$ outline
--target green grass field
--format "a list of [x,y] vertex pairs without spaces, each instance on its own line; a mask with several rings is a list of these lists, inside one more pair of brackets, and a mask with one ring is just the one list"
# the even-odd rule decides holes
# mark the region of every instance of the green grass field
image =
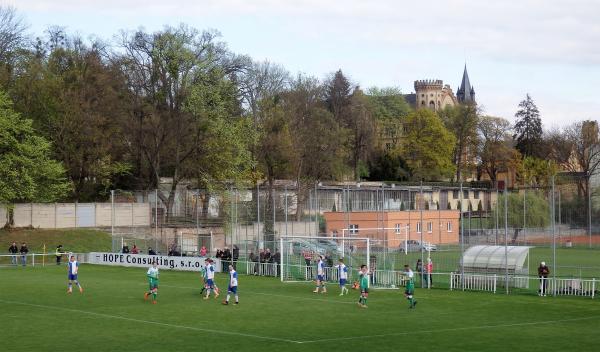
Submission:
[[[73,350],[108,351],[345,351],[509,351],[556,351],[561,350],[596,351],[600,342],[597,332],[600,322],[600,303],[588,298],[560,298],[417,289],[416,296],[419,302],[415,310],[410,310],[400,290],[373,290],[369,299],[369,309],[361,309],[356,304],[358,293],[352,290],[348,296],[339,297],[337,287],[330,285],[330,294],[311,294],[313,287],[307,283],[281,283],[274,278],[240,276],[240,306],[221,306],[221,297],[205,301],[200,298],[199,274],[187,272],[161,271],[159,302],[154,306],[141,298],[146,288],[145,269],[82,265],[79,277],[85,289],[85,293],[66,294],[66,271],[64,267],[51,266],[43,268],[3,267],[0,271],[3,283],[0,287],[0,338],[4,351],[50,351]],[[220,273],[216,281],[221,288],[226,288],[226,277]]]

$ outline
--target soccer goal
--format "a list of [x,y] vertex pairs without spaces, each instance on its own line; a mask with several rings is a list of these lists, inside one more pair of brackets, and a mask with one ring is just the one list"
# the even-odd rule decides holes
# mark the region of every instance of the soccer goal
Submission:
[[316,280],[317,274],[317,263],[319,256],[323,256],[325,264],[325,277],[327,281],[336,282],[339,278],[336,266],[340,258],[348,268],[348,282],[358,279],[358,272],[361,265],[370,265],[370,239],[354,237],[344,239],[328,237],[286,236],[282,236],[279,241],[281,260],[280,278],[282,282],[295,282]]

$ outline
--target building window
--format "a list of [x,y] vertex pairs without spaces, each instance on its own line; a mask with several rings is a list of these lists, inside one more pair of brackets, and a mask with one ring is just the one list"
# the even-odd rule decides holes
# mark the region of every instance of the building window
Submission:
[[421,222],[417,222],[417,233],[421,233],[422,231],[422,226]]
[[454,190],[453,193],[453,199],[458,199],[459,197],[459,192],[458,190]]
[[351,235],[355,235],[358,234],[359,230],[359,225],[357,224],[350,224],[349,227],[349,232]]
[[480,191],[474,191],[474,199],[479,199],[480,195]]
[[463,199],[468,199],[469,197],[469,191],[465,190],[463,192]]
[[447,222],[447,232],[452,232],[452,222]]
[[401,234],[401,230],[402,226],[401,224],[395,224],[395,234]]
[[432,222],[428,222],[427,225],[427,229],[428,233],[432,233]]

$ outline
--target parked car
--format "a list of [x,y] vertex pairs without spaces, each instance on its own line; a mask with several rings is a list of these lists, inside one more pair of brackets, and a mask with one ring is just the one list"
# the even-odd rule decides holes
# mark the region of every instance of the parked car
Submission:
[[292,250],[293,254],[297,254],[298,255],[302,254],[307,251],[320,255],[324,255],[326,253],[326,249],[324,247],[320,246],[314,242],[311,242],[303,240],[294,240],[293,244],[292,245]]
[[323,247],[327,252],[332,253],[341,253],[342,251],[342,247],[335,240],[322,238],[324,239],[318,239],[318,245],[319,247]]
[[426,251],[435,251],[437,250],[437,246],[428,242],[423,241],[422,245],[421,242],[417,240],[405,240],[407,241],[402,241],[399,248],[400,252],[420,252],[421,250]]

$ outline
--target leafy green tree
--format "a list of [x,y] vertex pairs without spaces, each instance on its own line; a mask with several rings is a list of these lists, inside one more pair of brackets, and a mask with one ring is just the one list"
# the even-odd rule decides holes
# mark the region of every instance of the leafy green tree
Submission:
[[543,135],[542,124],[539,111],[532,98],[527,94],[525,99],[519,103],[519,109],[515,115],[517,119],[514,128],[515,133],[514,138],[516,141],[516,149],[524,156],[539,156],[538,152],[543,139]]
[[479,143],[479,137],[477,131],[479,116],[477,110],[476,105],[472,104],[461,104],[454,107],[448,107],[440,112],[440,116],[446,128],[454,134],[456,142],[453,153],[453,162],[456,167],[456,173],[455,178],[458,182],[464,180],[463,172],[469,174],[475,169],[475,152]]
[[380,151],[375,151],[369,161],[369,176],[366,180],[379,181],[406,181],[409,179],[410,175],[406,162],[398,153],[392,152]]
[[34,120],[34,125],[52,144],[54,157],[61,161],[65,167],[69,178],[73,183],[73,198],[82,201],[95,200],[98,196],[106,198],[109,189],[113,188],[120,177],[128,175],[130,167],[120,123],[127,112],[127,102],[123,98],[127,96],[123,78],[114,65],[104,62],[102,49],[97,42],[87,46],[79,37],[71,37],[58,29],[48,34],[44,42],[39,38],[36,50],[23,57],[12,91],[16,101],[15,109]]
[[510,134],[511,126],[509,121],[502,118],[490,116],[481,116],[478,127],[480,142],[478,146],[478,151],[479,169],[483,172],[487,173],[494,186],[497,181],[497,174],[502,171],[507,171],[518,166],[521,162],[521,156],[519,152],[513,148],[513,142]]
[[[526,226],[530,228],[543,228],[549,225],[550,221],[550,215],[549,204],[542,194],[530,190],[525,198],[525,206],[527,210]],[[512,241],[515,242],[524,226],[523,211],[523,204],[524,200],[522,195],[518,193],[510,193],[506,196],[502,193],[499,198],[497,210],[502,218],[505,213],[505,196],[508,204],[508,226],[514,229]]]
[[313,189],[315,182],[319,181],[341,179],[347,170],[346,161],[347,155],[344,143],[347,138],[347,130],[341,127],[339,123],[328,109],[327,104],[322,98],[326,89],[317,78],[300,75],[292,81],[290,89],[282,95],[283,105],[286,117],[289,121],[289,126],[292,139],[293,152],[292,167],[297,187],[298,207],[296,214],[298,221],[303,211],[302,207],[305,202],[309,189]]
[[0,92],[0,203],[7,204],[15,202],[51,202],[64,198],[69,192],[71,186],[65,176],[65,171],[61,164],[55,160],[51,159],[51,144],[41,136],[37,136],[32,126],[32,120],[24,118],[13,110],[12,103],[5,92]]
[[353,87],[347,77],[343,74],[340,69],[325,83],[325,101],[329,110],[341,128],[347,130],[347,135],[344,141],[344,146],[347,152],[347,163],[351,167],[354,179],[358,181],[361,177],[365,175],[366,168],[365,166],[374,143],[375,125],[369,100],[361,90],[357,87]]
[[[272,214],[274,205],[274,183],[277,178],[287,178],[293,174],[291,173],[293,162],[293,150],[292,139],[288,121],[285,116],[283,108],[277,99],[264,99],[261,105],[270,105],[261,107],[262,113],[262,123],[260,124],[258,150],[258,159],[261,170],[267,179],[268,191],[266,209],[266,214]],[[270,216],[266,216],[264,230],[266,236],[265,241],[273,241],[274,229],[273,218]]]
[[544,160],[532,157],[526,157],[522,160],[522,164],[519,170],[519,175],[522,183],[529,186],[536,187],[546,187],[550,185],[551,177],[557,173],[558,169],[557,165],[551,160]]
[[167,209],[167,219],[171,214],[177,188],[181,181],[187,178],[196,178],[198,187],[218,187],[227,176],[231,176],[233,181],[247,175],[247,140],[253,140],[251,130],[243,130],[247,125],[240,120],[241,110],[238,87],[234,84],[235,76],[246,64],[247,60],[231,54],[218,39],[217,32],[200,32],[192,28],[182,25],[178,27],[167,27],[161,31],[150,33],[140,30],[134,33],[123,33],[122,50],[114,59],[118,62],[132,96],[132,108],[126,124],[132,155],[140,159],[141,169],[134,171],[146,187],[157,187],[161,177],[172,177],[171,186],[167,194],[159,193],[159,197]]
[[444,126],[441,121],[435,113],[427,109],[420,109],[408,115],[406,122],[406,134],[401,147],[401,154],[405,159],[411,171],[411,178],[414,180],[425,180],[430,181],[441,180],[449,178],[453,175],[455,168],[452,162],[452,154],[456,139]]

